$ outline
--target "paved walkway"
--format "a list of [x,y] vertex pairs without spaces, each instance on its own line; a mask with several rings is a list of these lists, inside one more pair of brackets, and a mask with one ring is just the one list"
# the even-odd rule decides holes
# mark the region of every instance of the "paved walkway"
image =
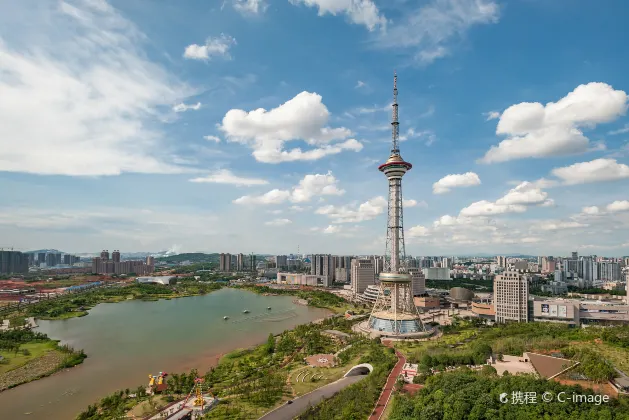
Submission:
[[[382,416],[389,402],[396,381],[401,373],[406,360],[404,356],[400,352],[396,350],[396,356],[398,357],[398,361],[390,373],[379,399],[369,419],[370,420],[379,420]],[[385,346],[391,347],[393,343],[389,342],[385,342]]]
[[283,420],[292,419],[306,410],[310,405],[314,406],[324,399],[332,396],[337,392],[354,383],[366,378],[366,375],[359,375],[342,378],[334,382],[317,389],[293,400],[293,404],[285,404],[261,417],[259,420]]

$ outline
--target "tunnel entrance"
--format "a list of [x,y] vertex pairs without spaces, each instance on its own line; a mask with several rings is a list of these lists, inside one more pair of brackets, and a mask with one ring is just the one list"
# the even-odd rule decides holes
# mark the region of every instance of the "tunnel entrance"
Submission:
[[373,366],[369,364],[362,364],[352,367],[344,376],[344,377],[355,376],[363,375],[367,375],[373,371]]

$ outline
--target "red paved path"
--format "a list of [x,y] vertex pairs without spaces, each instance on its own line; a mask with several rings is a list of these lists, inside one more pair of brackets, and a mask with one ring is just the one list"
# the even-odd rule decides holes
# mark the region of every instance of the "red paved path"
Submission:
[[[396,381],[400,374],[406,361],[405,357],[401,353],[396,350],[395,352],[398,359],[398,361],[390,373],[379,399],[369,419],[370,420],[379,420],[384,412],[388,403]],[[388,341],[383,343],[390,348],[393,345]]]

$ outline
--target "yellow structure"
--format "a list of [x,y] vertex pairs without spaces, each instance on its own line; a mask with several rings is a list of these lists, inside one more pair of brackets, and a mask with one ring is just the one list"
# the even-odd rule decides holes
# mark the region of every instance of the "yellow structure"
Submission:
[[202,384],[204,380],[201,378],[196,378],[195,381],[195,388],[196,397],[194,403],[195,406],[199,406],[203,408],[205,401],[202,394]]

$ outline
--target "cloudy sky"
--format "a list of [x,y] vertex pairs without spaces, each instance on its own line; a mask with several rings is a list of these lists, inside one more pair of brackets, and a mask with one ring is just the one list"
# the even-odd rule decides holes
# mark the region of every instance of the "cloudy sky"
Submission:
[[50,247],[72,252],[164,250],[175,246],[184,251],[281,253],[318,252],[345,254],[383,253],[386,230],[386,179],[376,168],[389,154],[393,71],[398,73],[402,156],[414,165],[404,179],[407,252],[415,256],[485,252],[564,255],[572,251],[602,255],[629,255],[629,119],[628,114],[629,60],[625,57],[629,3],[611,0],[606,7],[588,0],[190,0],[180,1],[126,0],[0,0],[0,246],[24,250]]

